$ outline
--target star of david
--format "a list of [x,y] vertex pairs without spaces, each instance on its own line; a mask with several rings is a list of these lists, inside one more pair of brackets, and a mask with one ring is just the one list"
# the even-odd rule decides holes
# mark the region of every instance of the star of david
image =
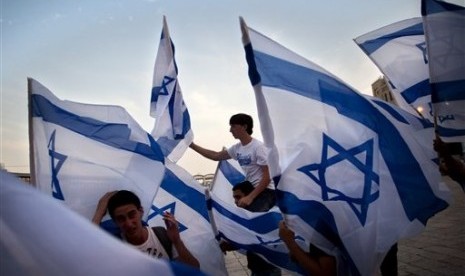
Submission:
[[442,66],[443,67],[447,67],[448,64],[450,64],[449,59],[455,59],[464,55],[464,50],[456,46],[462,44],[454,41],[458,40],[463,39],[461,32],[452,29],[452,30],[441,32],[434,32],[434,36],[432,40],[435,45],[441,44],[441,46],[435,46],[436,49],[439,48],[442,54],[430,56],[430,59],[434,57],[434,62]]
[[419,50],[420,48],[420,51],[422,51],[424,62],[426,65],[428,62],[427,56],[426,41],[415,45]]
[[[163,213],[166,211],[170,212],[171,214],[175,215],[176,203],[177,202],[173,202],[171,203],[166,205],[160,208],[159,208],[154,205],[151,206],[151,211],[147,219],[147,222],[156,217],[159,216],[163,217]],[[179,232],[189,229],[178,220]]]
[[174,82],[174,87],[173,85],[172,91],[174,91],[176,87],[175,82],[176,80],[177,79],[172,77],[166,76],[165,75],[162,81],[162,85],[160,86],[154,86],[152,89],[152,102],[157,102],[159,94],[160,95],[169,95],[169,90],[168,85],[169,85]]
[[64,200],[64,196],[62,192],[58,178],[58,173],[60,170],[63,164],[67,158],[68,157],[55,151],[55,138],[56,130],[54,130],[50,137],[48,145],[48,151],[49,155],[51,158],[51,172],[52,178],[51,182],[52,192],[52,196],[60,200]]
[[[345,149],[334,140],[325,134],[323,134],[323,146],[321,159],[321,163],[310,164],[297,169],[312,179],[315,183],[321,187],[322,200],[327,201],[345,201],[350,207],[358,218],[362,225],[365,225],[369,205],[379,197],[379,176],[373,170],[373,138],[359,145],[349,149]],[[330,176],[326,174],[327,169],[337,165],[344,165],[344,169],[351,169],[358,170],[363,176],[360,187],[357,191],[357,196],[347,194],[349,189],[352,190],[357,187],[346,187],[340,182],[345,180],[343,175],[336,175],[338,180],[332,183],[326,178],[331,178],[335,175]],[[365,155],[365,160],[360,160],[358,157]],[[334,155],[330,156],[330,150],[335,151]],[[346,166],[346,161],[349,162],[351,167]],[[339,184],[339,190],[333,187]]]

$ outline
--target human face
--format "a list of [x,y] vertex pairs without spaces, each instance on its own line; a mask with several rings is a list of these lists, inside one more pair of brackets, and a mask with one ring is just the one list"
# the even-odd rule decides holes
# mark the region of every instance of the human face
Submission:
[[230,131],[234,138],[237,139],[238,139],[243,136],[243,135],[246,131],[246,125],[232,124],[230,126]]
[[141,219],[142,219],[143,211],[142,207],[138,208],[133,204],[127,204],[117,207],[114,211],[113,218],[115,222],[122,232],[124,236],[129,238],[134,237],[141,234],[142,228],[143,230]]
[[233,196],[235,204],[238,205],[238,201],[242,198],[246,196],[245,195],[241,190],[233,190]]

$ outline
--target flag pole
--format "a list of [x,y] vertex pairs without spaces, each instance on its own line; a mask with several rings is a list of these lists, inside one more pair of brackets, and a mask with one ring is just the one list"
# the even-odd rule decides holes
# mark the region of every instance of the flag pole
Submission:
[[28,86],[28,120],[29,142],[29,163],[30,177],[30,181],[31,185],[36,186],[36,174],[34,156],[34,144],[32,116],[32,85],[33,79],[31,78],[27,78]]

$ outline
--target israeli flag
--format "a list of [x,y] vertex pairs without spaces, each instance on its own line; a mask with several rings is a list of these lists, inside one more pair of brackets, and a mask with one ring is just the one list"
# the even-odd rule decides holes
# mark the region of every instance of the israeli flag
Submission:
[[[300,236],[337,258],[339,272],[343,275],[375,275],[386,253],[399,239],[412,236],[421,232],[430,217],[448,206],[449,192],[441,180],[437,165],[429,158],[435,154],[432,149],[433,133],[430,126],[406,117],[395,107],[383,102],[376,103],[366,98],[325,70],[250,28],[241,20],[242,37],[249,69],[249,77],[254,88],[261,128],[265,143],[272,151],[269,158],[270,173],[277,186],[278,204],[289,226]],[[422,131],[426,128],[430,129],[428,136]]]
[[[278,224],[283,218],[279,208],[275,207],[266,212],[250,212],[243,208],[240,208],[235,205],[232,193],[233,185],[244,181],[245,177],[242,173],[237,161],[231,160],[224,160],[219,162],[215,176],[209,200],[210,215],[212,216],[217,233],[217,238],[228,242],[238,249],[241,249],[240,253],[245,253],[244,250],[252,251],[270,263],[283,269],[301,274],[303,272],[290,260],[289,253],[287,248],[280,238]],[[308,248],[301,237],[296,241],[304,248]]]
[[152,88],[151,95],[151,102],[150,115],[156,119],[154,127],[151,133],[156,140],[160,145],[165,156],[173,162],[177,162],[182,156],[190,144],[193,140],[193,131],[192,133],[189,113],[184,101],[179,83],[177,78],[178,72],[174,54],[175,50],[169,34],[168,28],[165,17],[163,17],[163,27],[158,51],[155,62]]
[[72,276],[93,275],[113,275],[117,276],[136,275],[205,275],[198,270],[184,265],[153,258],[129,245],[115,239],[84,218],[54,199],[23,183],[12,175],[5,172],[0,171],[0,201],[2,205],[0,221],[0,259],[2,275],[18,275],[22,276],[49,275],[68,275]]
[[453,140],[457,142],[465,142],[465,7],[452,4],[445,2],[433,0],[422,0],[422,14],[424,27],[429,58],[429,65],[430,81],[432,88],[432,100],[434,111],[437,116],[439,121],[447,122],[461,131]]
[[433,123],[433,117],[431,103],[431,91],[429,83],[428,60],[424,35],[422,18],[418,17],[400,21],[383,27],[360,36],[354,39],[355,43],[359,46],[384,74],[389,81],[390,88],[399,106],[413,114],[421,114],[423,118],[429,119]]
[[32,178],[39,189],[57,199],[62,201],[72,209],[91,220],[93,216],[100,197],[108,191],[125,189],[133,191],[140,196],[142,206],[147,209],[151,206],[152,201],[164,175],[164,157],[158,145],[148,133],[144,131],[132,117],[121,107],[117,106],[95,105],[60,100],[45,87],[33,79],[28,79],[30,99],[29,104],[30,109],[31,171]]
[[200,269],[208,275],[227,275],[223,253],[221,252],[210,222],[205,199],[205,192],[203,187],[186,171],[174,163],[166,160],[166,171],[161,185],[148,212],[148,219],[147,223],[151,226],[165,226],[163,219],[163,213],[167,211],[175,215],[175,217],[179,224],[180,235],[184,243],[191,253],[196,257],[200,264]]

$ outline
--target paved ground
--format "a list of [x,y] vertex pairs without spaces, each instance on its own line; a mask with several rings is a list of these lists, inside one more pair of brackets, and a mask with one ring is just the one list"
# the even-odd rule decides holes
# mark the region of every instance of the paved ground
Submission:
[[[441,212],[429,220],[425,229],[420,235],[410,239],[399,242],[398,257],[398,267],[400,276],[414,276],[412,275],[431,276],[443,275],[452,276],[465,276],[465,194],[457,184],[448,178],[443,178],[451,190],[453,195],[453,201],[449,208]],[[239,253],[233,252],[229,252],[226,256],[226,264],[228,272],[230,276],[241,276],[250,275],[250,271],[247,268],[247,262],[245,256]],[[293,275],[284,271],[283,275]]]

